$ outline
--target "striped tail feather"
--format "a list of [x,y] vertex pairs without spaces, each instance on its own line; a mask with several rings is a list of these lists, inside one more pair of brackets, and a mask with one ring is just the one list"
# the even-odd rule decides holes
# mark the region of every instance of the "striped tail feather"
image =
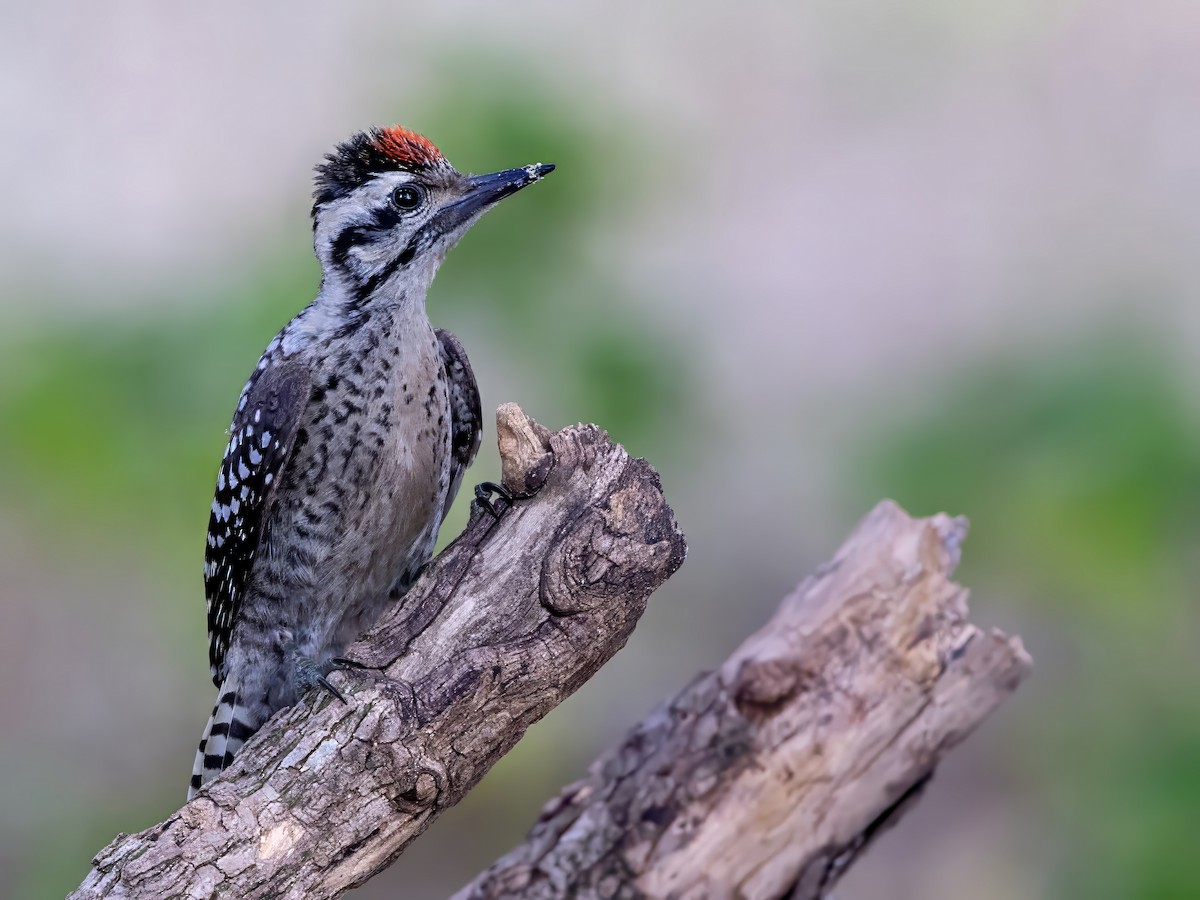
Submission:
[[192,799],[203,785],[217,776],[230,764],[237,751],[256,730],[259,724],[251,721],[250,711],[240,699],[239,685],[232,674],[226,676],[219,691],[218,700],[207,723],[196,755],[187,798]]

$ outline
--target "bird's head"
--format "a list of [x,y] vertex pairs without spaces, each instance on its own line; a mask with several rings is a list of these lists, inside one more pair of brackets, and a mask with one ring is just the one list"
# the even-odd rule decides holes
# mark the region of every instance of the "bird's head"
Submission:
[[334,275],[363,302],[386,290],[394,277],[421,289],[428,286],[446,253],[493,204],[547,175],[555,166],[541,163],[479,176],[459,173],[427,138],[397,126],[360,132],[334,149],[317,168],[313,209],[314,247],[327,276]]

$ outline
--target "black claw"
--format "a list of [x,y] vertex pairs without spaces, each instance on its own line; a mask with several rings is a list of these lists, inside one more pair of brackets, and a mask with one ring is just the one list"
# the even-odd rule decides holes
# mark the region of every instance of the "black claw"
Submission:
[[414,572],[404,575],[393,584],[389,592],[390,599],[396,600],[404,596],[407,592],[423,575],[430,565],[430,562],[425,562]]
[[324,675],[318,674],[315,679],[318,684],[327,691],[344,704],[348,703],[344,696],[328,680]]
[[346,697],[325,677],[332,671],[349,667],[345,663],[356,665],[352,661],[341,658],[323,663],[319,663],[300,653],[296,644],[290,640],[282,647],[290,666],[292,683],[298,695],[312,688],[320,688],[344,704],[348,703]]
[[419,567],[406,581],[405,588],[406,590],[414,584],[422,577],[432,563],[427,561],[419,566]]
[[491,495],[494,494],[511,507],[514,500],[514,494],[502,485],[491,482],[482,482],[474,488],[475,504],[490,514],[497,521],[500,517],[502,510],[498,511]]
[[352,669],[365,670],[371,668],[367,665],[358,661],[343,657],[333,657],[329,661],[331,669]]

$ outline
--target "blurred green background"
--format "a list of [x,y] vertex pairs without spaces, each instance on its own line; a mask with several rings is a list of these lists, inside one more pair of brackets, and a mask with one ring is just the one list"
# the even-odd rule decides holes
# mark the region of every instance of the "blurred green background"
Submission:
[[[43,898],[68,892],[112,835],[148,826],[179,806],[210,702],[200,565],[213,479],[236,394],[265,343],[315,293],[307,213],[311,165],[356,128],[399,121],[429,135],[459,167],[473,172],[550,160],[559,172],[486,218],[450,257],[428,300],[432,320],[461,336],[489,407],[514,399],[549,427],[594,420],[657,467],[692,548],[687,564],[657,596],[621,658],[533,730],[481,785],[361,896],[442,898],[521,838],[543,801],[660,700],[720,661],[882,496],[917,514],[966,513],[974,523],[960,572],[979,622],[1022,634],[1036,661],[1034,678],[943,767],[922,804],[845,879],[838,898],[1188,898],[1200,896],[1200,609],[1200,408],[1198,404],[1200,184],[1200,9],[1185,0],[913,3],[593,4],[325,4],[93,5],[70,1],[2,9],[5,206],[0,220],[0,754],[0,897]],[[491,427],[473,480],[498,473]],[[443,543],[465,520],[465,497],[444,528]]]

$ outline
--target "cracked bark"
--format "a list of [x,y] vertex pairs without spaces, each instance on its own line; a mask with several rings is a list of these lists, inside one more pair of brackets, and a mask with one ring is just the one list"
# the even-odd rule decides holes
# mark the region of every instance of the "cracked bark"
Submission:
[[[109,844],[74,897],[330,897],[363,882],[392,862],[442,810],[458,801],[532,724],[586,680],[625,642],[652,591],[680,566],[686,547],[652,469],[614,445],[592,425],[550,434],[510,404],[497,412],[505,486],[524,496],[498,523],[475,516],[462,536],[441,554],[397,609],[348,652],[375,670],[346,684],[352,702],[283,711],[244,747],[232,768],[192,802],[157,826]],[[864,519],[836,555],[783,601],[773,618],[714,672],[700,675],[547,805],[525,841],[454,896],[459,900],[500,897],[813,898],[823,897],[874,838],[911,808],[943,755],[1014,691],[1032,665],[1018,639],[981,631],[966,621],[966,592],[951,581],[967,522],[942,515],[915,520],[887,501]]]
[[654,471],[645,461],[631,457],[595,426],[578,426],[551,434],[510,403],[496,413],[505,485],[522,497],[496,521],[475,514],[464,533],[436,559],[401,603],[346,654],[370,669],[338,678],[349,704],[309,696],[299,706],[280,712],[245,745],[224,775],[167,820],[136,835],[120,835],[94,858],[92,870],[72,897],[331,897],[368,879],[393,861],[443,810],[457,802],[522,735],[526,728],[572,693],[626,642],[650,594],[682,564],[687,549]]
[[916,802],[940,759],[1015,690],[1032,665],[1018,638],[981,631],[966,621],[966,592],[951,580],[967,521],[942,515],[914,520],[893,503],[883,502],[862,521],[833,559],[783,600],[775,615],[715,672],[704,674],[633,729],[619,746],[596,760],[585,777],[548,803],[524,842],[455,895],[454,900],[499,898],[821,898],[877,835],[894,824]]

